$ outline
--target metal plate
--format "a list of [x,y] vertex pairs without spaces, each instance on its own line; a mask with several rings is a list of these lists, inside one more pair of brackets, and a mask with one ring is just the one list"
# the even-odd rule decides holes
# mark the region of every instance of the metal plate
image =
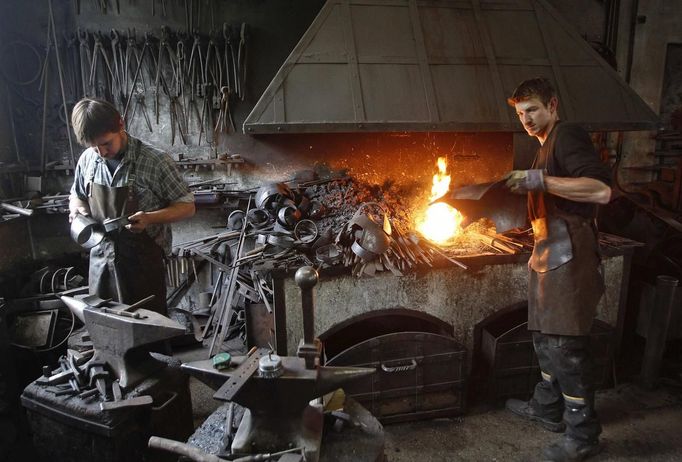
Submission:
[[12,341],[17,344],[30,348],[44,347],[50,343],[54,332],[57,314],[57,310],[47,310],[17,315],[12,325]]
[[225,401],[232,401],[234,397],[239,391],[254,374],[258,370],[259,360],[261,357],[268,353],[269,349],[261,348],[255,352],[250,356],[240,365],[234,371],[230,371],[230,377],[216,392],[213,396],[214,399]]

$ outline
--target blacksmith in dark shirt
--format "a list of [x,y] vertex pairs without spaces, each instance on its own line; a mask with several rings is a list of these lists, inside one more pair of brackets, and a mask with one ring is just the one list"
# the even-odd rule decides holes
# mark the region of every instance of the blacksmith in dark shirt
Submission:
[[529,264],[528,327],[533,333],[533,340],[542,374],[542,381],[537,384],[530,401],[508,400],[507,408],[518,415],[537,422],[547,429],[557,432],[566,431],[561,440],[545,449],[542,460],[557,461],[577,461],[598,453],[601,428],[594,409],[594,385],[591,380],[592,359],[589,349],[589,336],[598,303],[604,289],[599,267],[600,259],[595,221],[597,204],[606,204],[611,198],[610,169],[600,161],[587,132],[578,125],[560,121],[557,113],[558,101],[555,91],[546,78],[522,81],[508,101],[516,110],[518,116],[528,134],[537,138],[541,144],[531,169],[513,171],[507,174],[507,186],[514,192],[528,194],[529,216],[533,227],[535,246]]

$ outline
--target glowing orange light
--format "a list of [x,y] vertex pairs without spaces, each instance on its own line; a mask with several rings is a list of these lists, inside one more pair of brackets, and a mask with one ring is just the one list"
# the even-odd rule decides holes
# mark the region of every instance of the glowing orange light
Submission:
[[431,202],[441,197],[447,193],[449,189],[451,176],[447,174],[447,162],[445,158],[439,157],[437,161],[438,171],[433,177],[433,185],[432,185],[430,201]]
[[[417,229],[423,236],[432,241],[439,243],[445,243],[461,232],[461,223],[464,217],[459,211],[447,204],[443,203],[437,203],[429,206],[426,210],[423,217],[417,224]],[[447,173],[447,163],[445,158],[442,157],[437,160],[438,171],[433,177],[433,183],[429,200],[430,203],[448,193],[451,177]]]

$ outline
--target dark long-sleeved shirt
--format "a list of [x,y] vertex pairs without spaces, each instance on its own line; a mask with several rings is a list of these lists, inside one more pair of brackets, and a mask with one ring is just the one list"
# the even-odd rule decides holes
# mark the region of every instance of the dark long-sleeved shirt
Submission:
[[[557,132],[553,152],[549,155],[547,167],[547,175],[561,177],[585,177],[599,180],[608,186],[612,184],[610,167],[601,161],[587,132],[577,124],[566,122],[559,122],[554,128]],[[564,212],[576,214],[588,218],[595,216],[596,205],[588,203],[581,203],[555,196],[553,200],[557,207]]]

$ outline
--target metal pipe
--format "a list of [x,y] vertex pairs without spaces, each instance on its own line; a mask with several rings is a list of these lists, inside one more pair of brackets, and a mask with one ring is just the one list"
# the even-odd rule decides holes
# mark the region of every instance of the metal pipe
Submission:
[[11,212],[20,214],[24,216],[31,216],[34,214],[34,210],[16,206],[9,204],[2,202],[4,203],[0,203],[0,207]]
[[617,46],[618,27],[619,23],[620,0],[607,0],[605,7],[606,12],[605,16],[604,35],[604,42],[608,49],[615,54]]
[[664,354],[670,323],[672,316],[675,293],[679,282],[676,278],[665,275],[658,275],[656,282],[656,286],[655,301],[650,313],[647,329],[647,337],[641,371],[641,377],[645,386],[649,388],[653,388],[658,377],[663,355]]
[[47,110],[48,102],[49,78],[49,54],[51,43],[51,22],[48,21],[47,29],[46,52],[45,56],[43,77],[44,81],[43,108],[41,137],[40,166],[41,174],[44,175],[46,167],[46,150],[45,152],[46,138]]
[[625,70],[625,80],[629,85],[631,78],[631,73],[633,64],[634,54],[635,38],[637,23],[638,12],[638,8],[639,0],[633,0],[631,4],[631,17],[629,34],[628,41],[628,47],[627,62]]

